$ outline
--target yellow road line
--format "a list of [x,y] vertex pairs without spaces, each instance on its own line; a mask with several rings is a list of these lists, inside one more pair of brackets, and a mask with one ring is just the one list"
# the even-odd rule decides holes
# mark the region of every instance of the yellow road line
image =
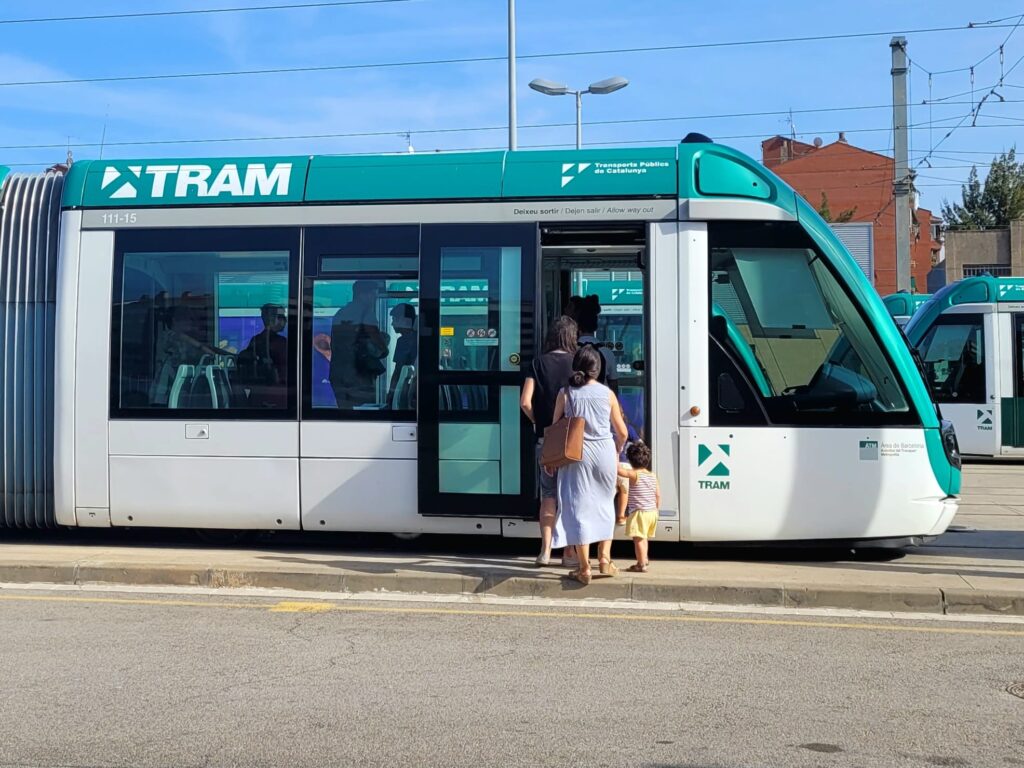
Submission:
[[308,601],[248,602],[242,603],[172,599],[123,598],[0,594],[0,601],[40,602],[241,609],[288,613],[303,612],[323,613],[330,612],[376,614],[433,615],[512,618],[575,619],[598,620],[791,627],[956,635],[1024,637],[1024,630],[988,629],[855,622],[732,617],[722,616],[594,612],[546,610],[514,610],[500,609],[356,605],[352,604]]

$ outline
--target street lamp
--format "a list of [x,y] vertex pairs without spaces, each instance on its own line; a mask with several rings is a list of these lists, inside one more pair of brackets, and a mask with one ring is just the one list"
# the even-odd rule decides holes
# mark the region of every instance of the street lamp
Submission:
[[610,94],[627,86],[630,82],[625,78],[617,76],[593,83],[585,90],[571,90],[566,85],[539,78],[532,80],[529,84],[530,88],[543,94],[553,96],[574,95],[576,99],[576,149],[581,148],[582,140],[582,123],[581,119],[582,95],[587,93],[597,95]]

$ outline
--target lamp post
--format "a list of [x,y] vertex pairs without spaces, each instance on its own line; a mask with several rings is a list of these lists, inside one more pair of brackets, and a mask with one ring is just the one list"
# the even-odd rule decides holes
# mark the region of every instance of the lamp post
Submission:
[[515,7],[515,0],[508,0],[508,92],[509,104],[508,108],[509,132],[509,150],[517,150],[517,145],[516,64],[516,33],[515,22],[516,18]]
[[571,90],[566,85],[539,78],[532,80],[529,84],[530,88],[543,94],[553,96],[574,95],[576,103],[576,148],[580,150],[582,143],[582,95],[586,94],[603,95],[615,92],[627,86],[630,82],[625,78],[617,76],[593,83],[585,90]]

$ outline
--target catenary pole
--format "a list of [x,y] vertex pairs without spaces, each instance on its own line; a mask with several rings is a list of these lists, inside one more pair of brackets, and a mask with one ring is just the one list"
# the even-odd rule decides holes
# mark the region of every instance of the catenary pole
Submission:
[[515,0],[508,0],[508,67],[509,127],[509,150],[517,150],[517,122],[516,99],[516,38],[515,15]]
[[911,276],[910,238],[911,232],[911,198],[912,180],[908,156],[908,82],[908,73],[906,47],[906,37],[898,36],[891,39],[891,70],[893,93],[894,199],[895,210],[896,270],[896,291],[910,291],[912,286]]

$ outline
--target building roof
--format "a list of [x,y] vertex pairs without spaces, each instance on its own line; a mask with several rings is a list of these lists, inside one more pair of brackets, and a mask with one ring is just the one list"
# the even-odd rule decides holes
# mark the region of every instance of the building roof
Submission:
[[807,165],[813,162],[818,162],[841,154],[848,157],[852,154],[862,154],[873,159],[876,166],[880,160],[891,163],[895,160],[890,156],[864,149],[851,144],[843,138],[818,148],[813,148],[812,152],[794,157],[779,164],[775,168],[782,168],[791,173],[798,173],[802,165]]

